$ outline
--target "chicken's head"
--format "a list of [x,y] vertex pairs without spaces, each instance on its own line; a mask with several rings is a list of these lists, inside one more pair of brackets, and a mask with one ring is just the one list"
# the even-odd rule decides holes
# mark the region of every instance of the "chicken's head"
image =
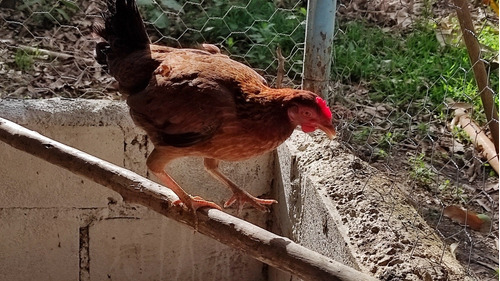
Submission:
[[325,100],[309,92],[312,95],[300,95],[301,97],[293,100],[288,108],[288,116],[291,123],[295,126],[300,125],[303,132],[309,133],[319,129],[325,132],[331,140],[335,134],[335,129],[332,123],[332,114]]

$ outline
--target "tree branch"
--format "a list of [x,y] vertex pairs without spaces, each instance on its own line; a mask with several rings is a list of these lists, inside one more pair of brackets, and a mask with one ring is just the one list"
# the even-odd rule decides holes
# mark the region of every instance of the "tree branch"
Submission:
[[282,85],[283,79],[285,75],[285,59],[282,54],[282,52],[280,46],[278,46],[276,50],[276,52],[278,63],[276,81],[276,88],[282,88]]
[[167,217],[193,227],[197,221],[197,230],[201,233],[229,246],[245,253],[260,261],[297,276],[305,280],[351,281],[376,280],[376,279],[297,244],[285,237],[281,237],[247,222],[215,209],[202,209],[197,212],[197,219],[190,212],[172,204],[178,198],[171,190],[142,177],[130,171],[43,136],[0,117],[0,140],[15,148],[26,152],[92,180],[117,192],[127,201],[141,204]]
[[497,155],[499,152],[499,121],[498,110],[495,106],[493,99],[493,91],[489,85],[488,75],[483,61],[481,58],[481,49],[477,37],[476,37],[472,20],[468,6],[468,1],[464,0],[454,0],[454,4],[458,7],[456,10],[463,36],[464,41],[467,48],[474,74],[485,112]]

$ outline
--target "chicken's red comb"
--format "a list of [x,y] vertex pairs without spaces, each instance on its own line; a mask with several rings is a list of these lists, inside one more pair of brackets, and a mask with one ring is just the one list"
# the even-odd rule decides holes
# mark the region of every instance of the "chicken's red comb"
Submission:
[[318,96],[317,98],[316,96],[316,102],[320,108],[324,116],[325,116],[329,119],[333,118],[332,117],[332,114],[330,109],[327,104],[325,100]]

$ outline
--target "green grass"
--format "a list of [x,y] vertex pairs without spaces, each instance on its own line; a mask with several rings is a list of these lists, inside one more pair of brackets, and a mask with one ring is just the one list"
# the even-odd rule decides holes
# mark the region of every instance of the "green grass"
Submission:
[[[302,71],[302,59],[303,53],[300,48],[304,41],[306,9],[302,7],[291,7],[284,9],[276,7],[273,1],[263,0],[234,0],[230,1],[220,0],[206,0],[202,5],[192,2],[180,6],[181,1],[169,0],[139,0],[138,3],[145,16],[145,20],[153,25],[160,34],[165,37],[167,44],[178,44],[183,47],[189,47],[201,43],[209,43],[218,44],[232,56],[270,74],[276,75],[276,49],[279,45],[287,62],[285,67],[290,77],[298,77]],[[171,14],[164,14],[161,9],[173,12]]]
[[32,15],[32,24],[39,27],[48,28],[64,24],[71,24],[73,17],[79,9],[78,5],[75,1],[67,0],[49,1],[51,0],[22,0],[20,4],[17,8],[19,10],[25,12],[29,15]]
[[[447,98],[472,104],[480,111],[481,106],[466,48],[458,44],[449,45],[442,47],[435,34],[436,25],[419,23],[412,31],[405,34],[394,32],[384,32],[382,28],[359,22],[340,22],[338,26],[342,32],[338,32],[335,38],[333,55],[332,80],[348,84],[364,83],[369,88],[372,101],[386,101],[402,107],[412,101],[424,99],[435,107],[440,105]],[[276,48],[280,46],[286,59],[285,68],[289,77],[293,79],[299,79],[302,72],[302,62],[306,12],[305,7],[291,5],[286,9],[278,8],[273,1],[261,0],[206,0],[202,5],[195,1],[186,3],[175,0],[138,0],[146,20],[156,29],[167,43],[187,47],[206,42],[218,44],[233,57],[267,73],[273,75],[277,74]],[[498,53],[498,29],[486,25],[479,32],[479,41],[487,47],[483,53],[487,60],[493,60]],[[498,70],[492,71],[490,79],[493,89],[498,90]]]
[[[214,6],[209,6],[206,11],[210,19],[207,23],[203,19],[196,24],[203,26],[204,35],[209,42],[222,42],[227,51],[233,55],[242,57],[251,65],[271,73],[276,73],[275,52],[276,48],[280,46],[284,55],[288,57],[288,61],[302,61],[302,53],[297,53],[296,46],[304,41],[305,25],[301,24],[305,20],[306,8],[296,8],[292,12],[278,9],[272,1],[262,0],[252,0],[246,5],[246,1],[216,1]],[[296,73],[301,73],[301,65],[292,70]],[[224,24],[227,28],[220,28],[218,24]],[[216,21],[215,18],[222,18]]]
[[[334,64],[332,68],[333,78],[344,83],[365,83],[371,90],[371,98],[376,101],[387,100],[397,104],[405,104],[412,100],[428,97],[435,104],[439,104],[446,98],[451,98],[458,101],[477,103],[477,92],[466,49],[462,47],[450,46],[442,47],[436,38],[434,30],[427,26],[418,27],[410,33],[401,35],[385,32],[378,27],[372,27],[359,22],[350,22],[340,25],[343,32],[335,38],[334,55]],[[493,85],[498,85],[498,75],[492,75]]]
[[[477,112],[481,111],[481,104],[466,48],[461,45],[450,45],[442,47],[436,38],[433,27],[426,25],[417,26],[413,31],[407,34],[399,34],[384,32],[381,28],[367,25],[361,22],[344,22],[340,27],[344,32],[339,34],[335,39],[334,48],[334,64],[332,68],[332,75],[334,80],[339,80],[345,83],[364,83],[370,90],[370,98],[376,101],[388,101],[398,105],[405,105],[411,100],[427,98],[435,105],[441,104],[445,99],[450,98],[456,101],[466,102],[474,105]],[[481,30],[479,39],[485,49],[482,53],[486,60],[493,60],[494,56],[498,54],[498,30],[487,26]],[[498,69],[490,72],[490,84],[496,93],[495,98],[498,107]]]
[[[362,22],[339,22],[338,27],[343,32],[338,32],[335,38],[333,55],[332,80],[348,84],[356,84],[361,83],[368,87],[370,99],[376,102],[384,101],[403,107],[411,102],[425,103],[434,109],[441,106],[446,99],[474,104],[477,119],[481,119],[481,104],[466,48],[458,43],[458,38],[451,38],[451,43],[443,47],[436,37],[436,25],[423,23],[423,18],[411,31],[405,34],[394,32],[386,32],[378,26],[371,26]],[[187,47],[206,42],[218,44],[222,49],[233,57],[269,74],[275,75],[277,71],[276,49],[279,45],[286,59],[285,67],[288,77],[299,80],[302,72],[303,46],[305,28],[306,8],[298,6],[291,6],[287,9],[278,8],[273,1],[261,0],[206,0],[202,5],[195,1],[186,3],[175,0],[138,0],[145,18],[168,44]],[[492,60],[498,55],[498,29],[485,25],[479,31],[479,40],[485,48],[482,54],[487,61]],[[491,86],[496,92],[498,88],[498,68],[490,73]],[[498,95],[494,96],[498,106]]]
[[418,184],[424,187],[428,187],[434,183],[434,179],[436,175],[432,170],[426,163],[425,154],[422,153],[416,156],[410,157],[409,161],[411,165],[411,169],[409,173],[412,180],[413,180]]
[[[332,71],[332,80],[339,81],[343,84],[360,85],[368,89],[367,103],[380,102],[392,104],[396,110],[386,117],[391,126],[389,129],[371,129],[364,124],[354,129],[352,140],[359,145],[364,145],[373,150],[371,154],[381,157],[381,152],[390,151],[392,146],[407,138],[433,138],[428,117],[438,121],[449,121],[453,115],[448,112],[444,104],[450,100],[473,104],[472,118],[480,124],[486,124],[484,112],[467,51],[464,45],[458,42],[442,46],[436,37],[435,26],[427,25],[415,26],[411,32],[400,34],[393,32],[385,32],[382,28],[359,22],[340,23],[340,31],[335,38]],[[409,158],[410,176],[424,187],[433,184],[435,173],[430,169],[424,154]],[[493,61],[498,55],[498,29],[486,25],[480,32],[478,38],[482,46],[482,55],[485,61]],[[494,98],[498,109],[498,69],[492,68],[489,73],[489,78],[492,88],[495,92]],[[452,133],[457,140],[464,144],[469,144],[470,140],[462,130],[455,128]],[[422,116],[422,110],[432,114],[427,117]]]
[[34,61],[34,59],[38,57],[41,54],[37,51],[39,50],[32,52],[20,49],[18,49],[15,54],[14,59],[14,61],[15,69],[19,70],[23,72],[28,72],[33,69]]

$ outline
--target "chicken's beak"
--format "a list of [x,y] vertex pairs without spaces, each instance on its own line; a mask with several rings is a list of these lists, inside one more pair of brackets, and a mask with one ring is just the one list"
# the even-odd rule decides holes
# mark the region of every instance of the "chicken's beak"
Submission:
[[318,128],[324,132],[325,132],[329,139],[333,139],[336,133],[334,126],[331,124],[326,125],[320,124],[318,124]]

